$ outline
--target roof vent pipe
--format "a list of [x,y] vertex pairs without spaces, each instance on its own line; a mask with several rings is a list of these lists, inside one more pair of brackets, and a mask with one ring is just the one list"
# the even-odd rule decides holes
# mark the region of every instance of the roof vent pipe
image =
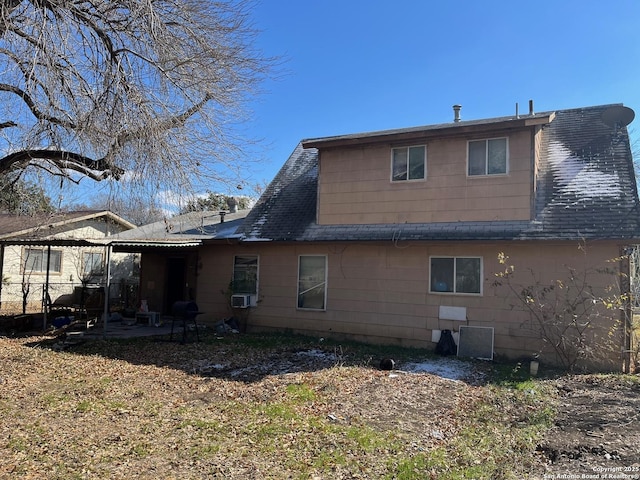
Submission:
[[460,115],[461,105],[455,104],[457,105],[453,105],[454,115],[454,122],[456,122],[456,123],[460,121]]
[[533,100],[529,100],[529,115],[534,115],[534,107]]

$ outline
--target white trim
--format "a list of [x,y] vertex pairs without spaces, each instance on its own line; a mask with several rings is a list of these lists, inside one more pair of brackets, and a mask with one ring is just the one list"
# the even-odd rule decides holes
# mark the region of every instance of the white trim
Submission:
[[[21,275],[47,275],[47,270],[46,265],[42,265],[42,270],[27,270],[27,264],[28,258],[27,251],[30,250],[38,251],[42,253],[42,260],[45,261],[47,256],[47,247],[27,246],[22,247],[20,265]],[[51,264],[49,264],[49,274],[58,275],[63,275],[64,255],[64,250],[61,248],[53,248],[50,250],[52,254],[55,252],[60,254],[60,270],[51,270]]]
[[[428,157],[426,144],[415,144],[417,145],[399,146],[391,147],[390,152],[390,182],[393,184],[401,184],[409,182],[422,182],[426,181],[427,177],[427,157]],[[424,175],[422,178],[412,179],[408,178],[401,180],[394,180],[394,150],[403,148],[407,150],[407,178],[409,173],[409,149],[420,147],[424,148],[423,162],[424,168]]]

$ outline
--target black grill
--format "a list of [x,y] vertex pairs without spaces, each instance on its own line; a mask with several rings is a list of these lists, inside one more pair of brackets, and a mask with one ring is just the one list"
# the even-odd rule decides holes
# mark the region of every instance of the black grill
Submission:
[[172,316],[177,317],[191,319],[195,317],[199,312],[198,306],[195,302],[191,301],[178,301],[173,304],[172,309]]
[[203,312],[200,312],[196,303],[192,301],[176,301],[172,306],[172,312],[173,318],[171,330],[171,339],[173,339],[174,326],[176,321],[181,321],[183,330],[182,341],[184,344],[186,341],[188,328],[188,324],[193,324],[197,341],[199,341],[199,335],[196,316]]

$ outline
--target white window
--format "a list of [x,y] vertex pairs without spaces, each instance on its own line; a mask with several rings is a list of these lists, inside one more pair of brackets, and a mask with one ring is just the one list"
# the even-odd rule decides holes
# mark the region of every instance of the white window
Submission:
[[507,173],[508,153],[508,147],[507,138],[497,138],[493,139],[468,141],[468,176],[498,175]]
[[392,148],[392,181],[422,180],[426,178],[426,146],[415,146],[396,148]]
[[299,257],[298,284],[298,300],[297,305],[299,309],[325,310],[326,306],[327,261],[326,256],[322,255],[303,255]]
[[[47,256],[48,248],[25,248],[23,252],[23,263],[25,272],[40,273],[46,273],[47,269]],[[62,250],[50,250],[49,263],[49,272],[60,273],[62,264]]]
[[258,289],[258,256],[254,255],[245,255],[243,256],[235,256],[234,260],[233,279],[232,290],[234,294],[246,294],[257,295]]
[[430,262],[430,293],[482,294],[482,261],[481,257],[431,257]]
[[102,253],[90,252],[83,252],[83,274],[85,278],[94,276],[98,276],[103,275],[103,257]]

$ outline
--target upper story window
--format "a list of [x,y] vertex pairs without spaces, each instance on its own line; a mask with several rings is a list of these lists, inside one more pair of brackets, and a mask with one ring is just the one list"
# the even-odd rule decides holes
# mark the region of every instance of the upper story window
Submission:
[[426,178],[426,146],[415,146],[395,148],[392,149],[392,181],[422,180]]
[[507,138],[497,138],[493,139],[468,141],[468,176],[498,175],[507,173],[508,153],[508,149]]
[[62,250],[50,250],[42,248],[25,248],[23,252],[23,263],[25,272],[38,273],[46,273],[48,264],[49,272],[57,273],[61,273],[62,263]]

